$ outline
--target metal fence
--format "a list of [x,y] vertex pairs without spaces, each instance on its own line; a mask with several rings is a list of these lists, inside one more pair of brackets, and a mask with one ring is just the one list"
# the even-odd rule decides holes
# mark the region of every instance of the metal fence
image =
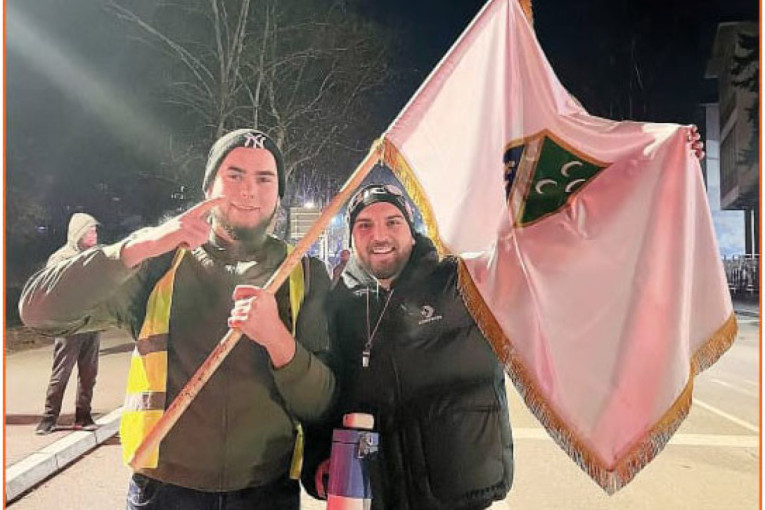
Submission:
[[759,277],[759,255],[743,255],[723,258],[723,262],[730,292],[732,296],[737,297],[754,296],[759,295],[760,284]]

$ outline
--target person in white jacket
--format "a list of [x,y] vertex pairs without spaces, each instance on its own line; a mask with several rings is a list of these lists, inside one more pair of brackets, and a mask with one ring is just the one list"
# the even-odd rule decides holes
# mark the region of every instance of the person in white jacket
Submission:
[[[46,395],[45,408],[43,416],[35,431],[37,435],[47,435],[55,430],[66,386],[76,363],[78,371],[78,380],[74,428],[78,430],[95,430],[97,426],[91,417],[91,403],[98,370],[98,357],[100,341],[98,332],[89,332],[63,337],[56,337],[54,343],[53,362],[52,371]],[[47,266],[51,266],[76,255],[97,245],[98,241],[97,227],[100,223],[93,217],[84,213],[76,213],[69,219],[67,243],[48,258]]]

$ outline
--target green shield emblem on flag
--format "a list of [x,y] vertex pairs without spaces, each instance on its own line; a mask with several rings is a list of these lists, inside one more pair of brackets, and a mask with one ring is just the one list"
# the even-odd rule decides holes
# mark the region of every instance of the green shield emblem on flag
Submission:
[[510,209],[513,213],[516,227],[525,227],[562,210],[576,195],[582,189],[598,175],[608,164],[587,156],[569,147],[549,132],[546,131],[532,137],[508,144],[503,155],[507,199]]

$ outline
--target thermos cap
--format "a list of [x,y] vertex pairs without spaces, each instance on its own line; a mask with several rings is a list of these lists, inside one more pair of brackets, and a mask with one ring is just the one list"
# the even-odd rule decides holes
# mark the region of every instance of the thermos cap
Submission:
[[365,430],[372,430],[374,427],[374,418],[372,415],[364,413],[350,413],[343,416],[343,425],[345,428],[349,428]]

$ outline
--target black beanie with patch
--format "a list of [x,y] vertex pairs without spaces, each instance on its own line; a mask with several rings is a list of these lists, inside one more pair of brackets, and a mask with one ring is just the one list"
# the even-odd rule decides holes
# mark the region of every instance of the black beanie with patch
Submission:
[[363,209],[377,202],[384,202],[392,204],[401,211],[410,229],[413,237],[416,233],[414,225],[414,214],[412,209],[405,197],[403,191],[394,185],[388,184],[370,184],[358,190],[349,201],[346,213],[346,218],[352,243],[352,237],[353,227],[357,217]]

